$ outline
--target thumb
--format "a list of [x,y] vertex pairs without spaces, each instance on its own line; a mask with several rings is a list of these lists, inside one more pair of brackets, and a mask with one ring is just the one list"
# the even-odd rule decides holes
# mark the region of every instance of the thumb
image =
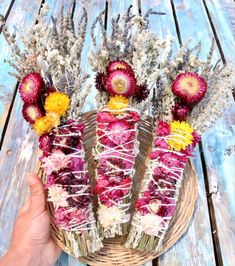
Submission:
[[38,177],[37,175],[33,173],[29,173],[27,176],[28,186],[29,184],[30,191],[29,208],[29,212],[32,216],[36,216],[43,212],[45,209],[45,195],[44,188],[42,182]]

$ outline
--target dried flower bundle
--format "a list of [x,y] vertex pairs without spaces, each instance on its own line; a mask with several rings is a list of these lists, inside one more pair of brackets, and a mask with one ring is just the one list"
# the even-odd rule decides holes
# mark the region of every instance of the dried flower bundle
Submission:
[[88,174],[88,167],[85,162],[82,138],[84,134],[84,124],[77,121],[82,113],[84,101],[89,93],[90,84],[85,84],[88,76],[81,71],[81,54],[86,32],[87,22],[87,13],[84,9],[79,25],[79,31],[75,32],[72,20],[69,14],[64,15],[63,7],[61,11],[61,19],[58,23],[53,17],[50,25],[48,19],[48,8],[45,4],[37,18],[37,23],[30,30],[27,36],[21,38],[24,49],[20,49],[21,45],[16,45],[15,36],[10,34],[3,22],[2,29],[3,34],[12,49],[12,59],[8,63],[16,69],[16,73],[10,73],[21,80],[19,87],[19,93],[24,105],[22,110],[25,120],[31,124],[35,132],[40,135],[39,144],[42,154],[40,158],[45,175],[45,187],[48,192],[48,201],[52,202],[54,209],[54,217],[55,223],[65,239],[69,239],[68,243],[78,243],[70,247],[72,253],[76,256],[85,256],[89,253],[97,251],[103,246],[98,234],[92,202],[93,195]]
[[73,248],[73,253],[77,256],[85,256],[89,253],[95,252],[103,246],[98,234],[96,227],[96,223],[93,211],[92,200],[92,192],[89,179],[87,167],[84,157],[84,149],[82,143],[82,138],[84,134],[85,125],[83,123],[79,123],[73,120],[70,120],[62,126],[53,129],[50,133],[42,135],[39,140],[39,145],[43,154],[40,159],[46,175],[46,181],[45,186],[48,191],[48,201],[52,202],[54,207],[54,213],[55,223],[61,231],[62,229],[65,235],[70,235],[71,238],[78,243]]

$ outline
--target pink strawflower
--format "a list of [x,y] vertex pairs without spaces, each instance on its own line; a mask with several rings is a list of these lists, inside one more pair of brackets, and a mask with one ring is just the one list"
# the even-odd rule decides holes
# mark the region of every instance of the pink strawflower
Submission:
[[135,91],[136,82],[135,78],[131,72],[126,70],[117,69],[117,70],[112,71],[106,78],[105,82],[105,86],[107,91],[110,95],[122,95],[128,97],[134,95]]
[[71,157],[69,167],[72,172],[75,171],[82,171],[84,170],[84,166],[85,166],[84,162],[81,158],[77,157]]
[[187,118],[190,110],[187,106],[176,104],[175,104],[172,110],[173,118],[174,120],[185,121],[186,121]]
[[55,179],[53,174],[47,176],[47,181],[45,187],[45,189],[47,189],[51,186],[56,184]]
[[129,123],[124,120],[118,120],[120,121],[111,122],[108,126],[107,128],[110,133],[108,135],[109,140],[118,145],[122,144],[126,142],[130,141],[130,140],[132,136],[132,132],[129,131],[132,127]]
[[100,92],[105,91],[105,78],[106,78],[104,73],[98,72],[96,75],[95,79],[95,83],[96,89],[100,91]]
[[38,102],[40,99],[41,94],[44,86],[44,82],[40,74],[35,72],[32,72],[23,77],[23,78],[19,86],[19,93],[21,98],[24,103],[26,103],[30,104]]
[[49,175],[54,171],[58,171],[64,168],[68,167],[68,165],[70,162],[70,158],[64,154],[61,150],[55,150],[50,156],[46,157],[42,160],[43,164],[42,166],[45,170],[47,175]]
[[156,131],[157,136],[166,136],[170,134],[171,132],[170,125],[167,123],[163,121],[159,121],[158,124]]
[[148,85],[144,84],[142,85],[138,85],[137,84],[135,93],[133,97],[135,99],[137,99],[135,100],[139,103],[147,99],[148,95],[149,95],[150,91],[147,86]]
[[154,142],[154,143],[157,148],[166,149],[166,151],[169,147],[168,144],[165,140],[161,139],[159,139],[157,138]]
[[107,112],[101,111],[102,112],[98,112],[97,117],[96,119],[98,123],[108,123],[112,122],[117,121],[117,119],[111,112]]
[[85,223],[89,215],[88,213],[81,209],[79,210],[68,211],[68,208],[64,207],[60,207],[55,210],[55,217],[56,223],[59,228],[68,229],[72,228],[74,226]]
[[31,124],[34,124],[37,119],[41,118],[44,114],[42,110],[42,108],[39,104],[35,103],[30,103],[32,104],[25,103],[23,106],[22,113],[25,120]]
[[140,114],[136,112],[131,111],[128,113],[126,113],[124,119],[127,120],[134,121],[132,122],[136,123],[140,121]]
[[162,203],[167,205],[168,203],[168,206],[160,206],[158,211],[157,214],[158,215],[162,217],[172,217],[174,215],[176,208],[176,203],[175,199],[171,199],[165,198],[162,200]]
[[149,156],[151,160],[154,160],[158,158],[162,152],[158,150],[156,151],[152,151]]
[[190,72],[185,72],[187,73],[182,73],[177,76],[173,82],[172,87],[172,89],[173,93],[181,99],[187,104],[198,103],[204,96],[206,92],[207,86],[207,84],[205,80],[196,73]]
[[49,156],[51,154],[53,147],[53,143],[52,145],[53,140],[53,136],[48,134],[44,134],[40,136],[39,141],[39,148],[43,151],[43,155],[45,156]]
[[181,157],[183,156],[178,156],[178,155],[171,152],[166,152],[160,155],[162,156],[159,157],[159,161],[163,163],[166,166],[170,168],[175,167],[180,168],[184,168],[184,162],[183,164],[182,159]]

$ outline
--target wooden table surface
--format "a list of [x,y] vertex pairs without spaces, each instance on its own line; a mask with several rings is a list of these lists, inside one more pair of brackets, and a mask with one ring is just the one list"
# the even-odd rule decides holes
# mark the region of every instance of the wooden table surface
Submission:
[[[200,265],[204,266],[223,265],[235,265],[235,179],[235,105],[226,111],[223,119],[218,120],[217,125],[204,135],[200,146],[193,161],[198,174],[199,184],[199,193],[193,218],[187,231],[174,247],[159,258],[144,265],[175,266],[182,266]],[[79,27],[78,23],[83,5],[87,9],[89,20],[88,28],[90,28],[93,21],[100,11],[106,9],[107,31],[110,31],[112,16],[124,11],[132,4],[134,13],[142,15],[151,7],[158,11],[166,12],[166,16],[150,16],[152,30],[161,37],[165,38],[171,36],[174,40],[174,46],[176,50],[190,38],[192,47],[200,40],[203,46],[201,58],[205,58],[210,46],[210,39],[214,36],[216,40],[216,51],[213,58],[214,62],[220,58],[224,62],[235,62],[234,52],[235,22],[235,3],[231,0],[112,0],[107,1],[103,0],[44,0],[0,0],[0,13],[6,17],[7,25],[11,32],[17,32],[21,28],[25,35],[31,25],[35,23],[36,16],[43,2],[47,2],[50,8],[48,23],[51,23],[50,16],[59,17],[61,5],[65,2],[65,9],[72,13],[76,28]],[[25,176],[28,171],[33,171],[37,160],[37,140],[33,132],[24,121],[21,114],[22,105],[17,90],[17,80],[7,74],[12,68],[3,62],[10,57],[9,49],[2,35],[0,34],[0,167],[0,255],[4,253],[8,246],[14,221],[18,211],[28,196],[28,190],[25,180]],[[87,54],[91,47],[91,40],[88,34],[82,56],[82,65],[84,69],[92,74],[87,58]],[[76,260],[63,253],[55,265],[69,266],[82,265]],[[94,108],[92,98],[87,109]]]

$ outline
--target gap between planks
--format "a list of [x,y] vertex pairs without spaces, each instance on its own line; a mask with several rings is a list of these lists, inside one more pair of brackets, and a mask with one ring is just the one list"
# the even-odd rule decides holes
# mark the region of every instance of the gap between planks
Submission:
[[[16,0],[12,0],[10,4],[7,9],[5,14],[0,14],[3,15],[5,21],[6,21],[9,15],[13,5],[15,1]],[[0,35],[2,31],[2,27],[0,27]]]

